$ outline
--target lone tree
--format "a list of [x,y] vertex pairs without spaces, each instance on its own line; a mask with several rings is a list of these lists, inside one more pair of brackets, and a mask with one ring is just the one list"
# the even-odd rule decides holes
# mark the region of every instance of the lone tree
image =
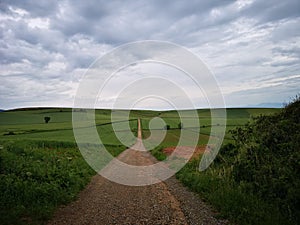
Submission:
[[169,126],[168,124],[164,126],[164,130],[169,130],[170,128],[170,124]]
[[183,129],[183,123],[181,121],[178,125],[179,130],[180,129]]
[[45,123],[48,123],[50,121],[50,117],[46,116],[45,118],[44,116]]

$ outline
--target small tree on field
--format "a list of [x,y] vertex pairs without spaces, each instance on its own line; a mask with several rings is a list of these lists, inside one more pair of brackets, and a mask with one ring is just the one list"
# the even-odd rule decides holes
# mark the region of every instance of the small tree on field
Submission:
[[169,126],[168,124],[164,126],[164,130],[169,130],[170,128],[170,124]]
[[45,118],[44,116],[45,123],[48,123],[50,121],[50,117],[46,116]]
[[179,130],[180,129],[183,129],[183,123],[181,121],[178,125]]

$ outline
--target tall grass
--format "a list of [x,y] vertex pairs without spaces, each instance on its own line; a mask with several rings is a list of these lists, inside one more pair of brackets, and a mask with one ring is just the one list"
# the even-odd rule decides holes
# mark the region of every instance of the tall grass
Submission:
[[299,224],[300,220],[300,169],[299,165],[300,159],[300,153],[299,149],[300,143],[300,99],[298,96],[294,101],[288,105],[278,114],[267,116],[259,116],[251,123],[242,128],[238,128],[232,131],[233,142],[223,146],[213,164],[209,169],[203,172],[198,171],[199,160],[195,160],[189,163],[177,174],[177,178],[193,190],[199,193],[219,210],[222,215],[239,224],[279,224],[283,225],[290,224]]
[[199,160],[194,160],[189,163],[180,171],[175,175],[181,182],[192,190],[198,193],[207,201],[215,207],[220,213],[219,217],[226,218],[235,223],[243,225],[257,224],[258,225],[264,224],[268,225],[279,224],[289,224],[284,214],[283,216],[278,207],[271,203],[266,202],[253,193],[245,191],[240,185],[236,183],[223,173],[228,171],[224,169],[209,169],[201,174],[198,170]]
[[158,161],[162,161],[166,159],[167,158],[166,154],[163,153],[163,147],[161,146],[157,146],[159,147],[156,147],[152,150],[150,152]]
[[[59,205],[67,203],[76,198],[79,191],[83,189],[90,179],[95,173],[87,164],[76,147],[74,143],[43,141],[30,141],[26,142],[6,142],[0,144],[0,216],[1,224],[43,224],[46,220],[50,218],[53,212]],[[108,146],[109,151],[115,156],[126,148],[123,146]]]

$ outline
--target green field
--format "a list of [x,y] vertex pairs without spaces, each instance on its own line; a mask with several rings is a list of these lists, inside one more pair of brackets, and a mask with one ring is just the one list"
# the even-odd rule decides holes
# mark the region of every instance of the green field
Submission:
[[[72,109],[29,109],[27,110],[8,111],[0,113],[0,140],[43,140],[54,141],[75,142],[72,124]],[[95,123],[101,139],[104,144],[115,144],[117,145],[121,144],[114,134],[114,131],[111,122],[111,110],[96,110],[95,115]],[[136,131],[136,121],[132,120],[129,123],[133,131]],[[49,115],[50,119],[49,123],[45,124],[44,117]],[[119,121],[125,120],[120,113]],[[125,133],[124,130],[118,129],[115,131]],[[82,113],[84,116],[85,112]],[[134,140],[132,140],[133,144]]]
[[[162,147],[176,146],[178,142],[180,135],[181,130],[178,127],[179,123],[181,122],[176,111],[165,111],[163,112],[145,112],[147,113],[140,112],[140,116],[142,124],[143,134],[143,138],[147,138],[150,136],[151,132],[149,129],[149,123],[154,117],[158,117],[164,120],[166,124],[170,125],[170,130],[167,131],[166,136],[161,144]],[[260,115],[268,115],[273,114],[279,111],[281,109],[271,108],[227,108],[226,131],[224,139],[224,143],[228,143],[232,141],[232,137],[229,131],[238,127],[242,127],[249,122],[254,118]],[[206,109],[200,109],[197,111],[199,120],[200,130],[198,145],[205,145],[209,138],[212,126],[218,127],[218,124],[211,124],[211,115],[210,110]],[[187,127],[184,123],[183,125],[184,129],[192,132],[198,128],[194,128],[190,123]],[[163,127],[157,127],[158,130]]]
[[[75,142],[72,125],[72,109],[46,108],[48,109],[33,109],[6,111],[0,113],[0,141],[11,140],[45,140],[52,141]],[[129,122],[131,130],[136,134],[137,126],[137,119],[140,118],[142,123],[143,137],[147,138],[150,134],[149,127],[149,122],[152,118],[157,117],[162,118],[166,124],[170,125],[170,131],[167,132],[164,145],[176,145],[180,134],[178,127],[180,120],[176,111],[165,111],[161,112],[153,111],[132,111],[129,113],[121,110],[117,112],[116,121],[121,121],[128,120],[126,115],[129,114]],[[264,115],[278,112],[278,109],[256,109],[240,108],[238,109],[227,109],[227,131],[238,126],[243,126],[253,117],[263,114]],[[111,110],[95,110],[95,123],[101,139],[104,144],[117,145],[121,144],[114,132],[111,122]],[[216,124],[211,124],[210,111],[206,109],[198,110],[200,129],[201,136],[208,136],[210,132],[211,126],[216,126]],[[126,138],[127,129],[122,129],[122,124],[116,131]],[[45,124],[44,117],[48,116],[51,118],[49,123]],[[225,138],[230,141],[231,135],[227,132]],[[191,127],[184,127],[187,129],[194,129]],[[124,121],[124,126],[127,124]]]
[[[43,224],[52,214],[59,205],[67,203],[75,198],[80,190],[89,182],[91,176],[95,174],[83,159],[76,145],[72,125],[72,109],[64,108],[39,108],[35,109],[23,109],[0,112],[0,188],[1,192],[0,199],[0,215],[2,224]],[[116,156],[134,143],[137,135],[137,119],[141,120],[144,140],[150,136],[149,123],[155,117],[161,118],[171,129],[165,130],[166,134],[161,143],[157,143],[158,147],[176,146],[182,131],[177,125],[181,122],[176,111],[144,111],[138,110],[129,112],[122,110],[115,111],[107,110],[95,110],[95,123],[99,138],[112,155]],[[228,131],[233,128],[244,126],[253,117],[263,114],[271,114],[279,111],[279,109],[241,109],[227,109],[227,126],[224,143],[232,142],[232,136]],[[208,141],[211,128],[218,124],[211,124],[210,110],[200,109],[198,113],[200,128],[200,133],[196,133],[199,137],[198,145],[205,145]],[[81,110],[82,117],[82,130],[90,128],[91,123],[87,123],[86,110]],[[195,127],[183,123],[183,129],[188,133],[195,135]],[[164,127],[157,126],[151,133],[161,132]],[[43,117],[50,117],[50,121],[46,124]],[[115,115],[113,124],[111,120],[111,113]],[[127,140],[125,145],[122,140]]]

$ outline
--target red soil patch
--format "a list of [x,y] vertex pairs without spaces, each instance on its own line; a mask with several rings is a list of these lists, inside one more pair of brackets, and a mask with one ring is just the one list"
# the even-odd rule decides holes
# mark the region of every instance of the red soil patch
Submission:
[[[177,152],[173,154],[181,158],[189,158],[187,157],[191,154],[189,153],[194,150],[193,154],[191,158],[191,159],[196,158],[197,158],[202,154],[205,152],[206,146],[188,147],[190,146],[177,146]],[[163,152],[168,156],[172,154],[176,148],[176,145],[174,148],[174,146],[172,147],[168,147],[163,149]],[[208,148],[211,148],[209,145]]]

